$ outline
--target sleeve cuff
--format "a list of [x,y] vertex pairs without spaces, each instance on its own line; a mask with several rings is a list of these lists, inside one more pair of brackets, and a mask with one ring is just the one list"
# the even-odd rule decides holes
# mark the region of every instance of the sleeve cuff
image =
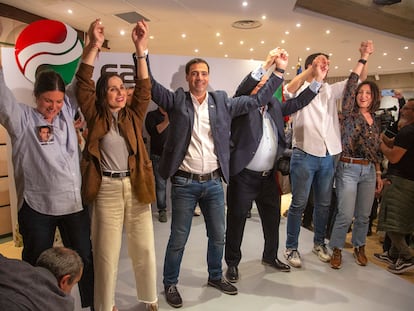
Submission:
[[261,65],[256,68],[256,69],[251,72],[251,77],[257,81],[261,81],[262,77],[266,74],[267,71],[263,69]]

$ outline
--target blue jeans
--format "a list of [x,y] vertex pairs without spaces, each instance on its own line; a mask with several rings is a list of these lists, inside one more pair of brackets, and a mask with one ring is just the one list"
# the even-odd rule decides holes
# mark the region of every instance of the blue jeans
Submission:
[[180,268],[185,246],[190,232],[195,207],[198,203],[201,209],[205,221],[208,239],[207,259],[209,279],[216,280],[222,278],[222,262],[225,234],[224,194],[221,179],[219,178],[204,182],[200,182],[182,177],[174,176],[171,179],[172,187],[171,191],[172,207],[171,231],[166,251],[164,265],[163,282],[165,286],[170,285],[177,284]]
[[369,224],[369,218],[375,194],[376,180],[375,164],[364,165],[339,162],[337,167],[335,180],[338,204],[338,209],[329,245],[332,248],[343,248],[345,244],[346,236],[348,229],[354,217],[352,236],[352,243],[354,247],[359,247],[365,245],[366,237]]
[[82,277],[78,284],[81,299],[82,307],[93,306],[94,278],[92,251],[90,236],[90,221],[88,208],[84,207],[82,211],[68,215],[56,216],[42,214],[34,210],[24,201],[21,208],[18,213],[19,230],[23,238],[23,244],[22,259],[30,264],[35,265],[38,258],[43,251],[52,247],[54,242],[56,227],[60,228],[59,229],[64,246],[73,249],[78,252],[83,261],[84,267]]
[[286,248],[294,249],[298,249],[298,240],[303,212],[307,204],[311,186],[313,186],[314,202],[313,223],[314,221],[314,243],[318,245],[324,244],[332,191],[335,166],[334,156],[328,155],[324,157],[317,157],[309,154],[297,148],[293,148],[290,165],[292,192],[292,200],[289,208],[287,222],[287,235]]
[[160,156],[153,154],[151,154],[151,158],[153,167],[153,172],[155,177],[156,193],[157,207],[159,211],[162,210],[166,210],[167,205],[166,204],[166,192],[167,180],[162,177],[159,172],[159,166]]

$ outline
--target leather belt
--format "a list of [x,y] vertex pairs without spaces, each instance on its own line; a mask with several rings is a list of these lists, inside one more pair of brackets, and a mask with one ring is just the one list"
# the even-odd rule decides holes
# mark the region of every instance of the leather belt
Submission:
[[253,175],[259,176],[262,177],[266,177],[270,176],[273,172],[273,169],[264,171],[255,171],[245,168],[244,170]]
[[103,170],[102,175],[105,176],[113,178],[122,178],[130,176],[130,172],[129,171],[123,172],[114,172],[108,171],[104,171]]
[[194,180],[200,182],[204,182],[215,179],[221,177],[221,171],[220,169],[216,169],[215,171],[209,173],[203,174],[198,174],[190,173],[185,171],[179,170],[173,175],[186,178]]
[[340,161],[347,163],[356,164],[365,165],[369,165],[371,163],[370,161],[366,159],[354,158],[350,157],[346,157],[342,156],[340,159]]

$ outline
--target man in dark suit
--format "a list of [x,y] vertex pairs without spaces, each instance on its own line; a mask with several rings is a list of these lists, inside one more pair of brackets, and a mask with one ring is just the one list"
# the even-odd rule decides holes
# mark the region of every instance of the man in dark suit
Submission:
[[[256,203],[262,223],[264,238],[264,250],[262,256],[262,264],[269,266],[281,271],[290,272],[290,267],[279,260],[277,254],[279,241],[280,197],[276,181],[276,161],[282,154],[286,146],[284,131],[284,117],[293,113],[307,105],[317,94],[324,76],[321,66],[315,62],[314,69],[316,78],[301,95],[282,104],[279,100],[274,97],[264,106],[232,120],[231,131],[230,180],[227,190],[227,222],[225,252],[225,259],[228,266],[226,277],[230,282],[237,282],[239,278],[238,268],[242,255],[240,249],[248,211],[252,208],[253,199]],[[258,83],[251,74],[247,76],[237,89],[235,96],[257,93],[265,82],[266,76]],[[267,69],[271,66],[269,55],[262,70]]]
[[[169,132],[160,163],[160,174],[165,178],[171,177],[171,193],[172,209],[171,232],[165,255],[163,281],[167,302],[174,307],[182,307],[182,299],[176,287],[183,253],[190,231],[194,209],[198,203],[205,220],[208,239],[207,259],[209,276],[208,285],[214,287],[227,294],[236,295],[238,290],[222,276],[222,261],[224,245],[225,229],[224,195],[221,178],[227,182],[229,178],[230,136],[231,119],[255,109],[267,103],[276,89],[282,82],[282,73],[275,71],[261,90],[255,96],[243,96],[230,99],[225,92],[219,91],[206,92],[209,82],[209,66],[205,60],[197,58],[187,62],[185,70],[190,92],[186,92],[181,88],[172,92],[155,81],[151,73],[152,99],[167,112],[170,120]],[[284,50],[278,48],[273,51],[271,60],[281,72],[286,68],[288,55]]]

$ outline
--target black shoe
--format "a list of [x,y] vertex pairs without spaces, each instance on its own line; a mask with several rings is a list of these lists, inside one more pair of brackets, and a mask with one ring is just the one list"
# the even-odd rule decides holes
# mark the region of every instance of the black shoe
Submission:
[[238,269],[237,266],[228,266],[228,268],[226,272],[225,276],[228,281],[232,283],[236,283],[239,279]]
[[158,219],[160,223],[161,222],[163,223],[167,222],[167,214],[166,210],[159,210],[159,215]]
[[168,285],[164,286],[165,294],[166,299],[168,304],[175,308],[179,308],[182,307],[182,299],[180,295],[176,286],[176,285],[172,284],[174,285]]
[[290,266],[282,262],[277,258],[275,260],[270,262],[266,260],[262,259],[262,264],[268,266],[270,266],[282,272],[290,272]]
[[231,295],[236,295],[238,292],[237,288],[224,278],[220,278],[222,279],[214,280],[209,279],[208,281],[208,285],[216,288],[226,294]]

